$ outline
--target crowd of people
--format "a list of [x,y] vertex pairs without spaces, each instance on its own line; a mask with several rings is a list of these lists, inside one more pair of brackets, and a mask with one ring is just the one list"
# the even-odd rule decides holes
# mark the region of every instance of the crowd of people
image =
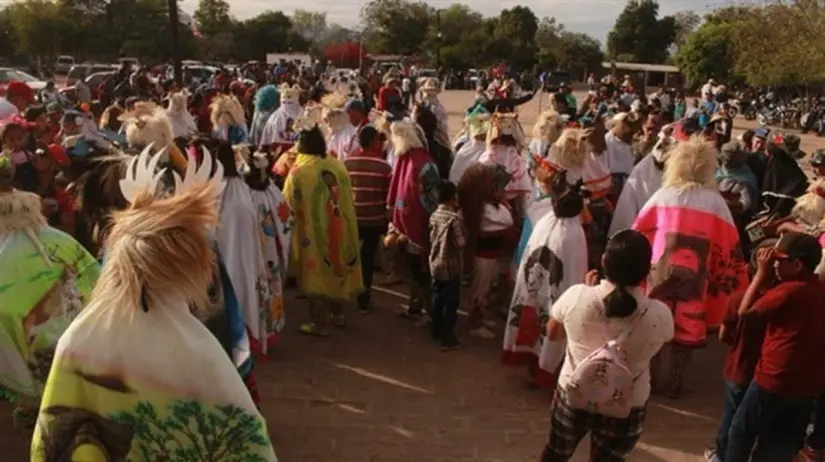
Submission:
[[[517,116],[518,106],[536,97],[505,77],[478,91],[458,136],[450,139],[446,109],[438,99],[444,85],[432,77],[410,87],[409,76],[388,71],[374,92],[357,91],[330,78],[307,84],[296,74],[279,84],[221,80],[196,95],[173,85],[154,95],[122,90],[98,113],[86,102],[71,110],[33,105],[33,91],[20,81],[10,84],[1,106],[10,109],[0,128],[0,335],[0,382],[5,397],[16,403],[15,423],[33,428],[32,460],[53,460],[61,453],[74,460],[169,460],[206,450],[224,455],[219,460],[276,460],[259,405],[255,368],[286,326],[284,290],[295,286],[310,315],[297,329],[308,336],[327,337],[347,325],[346,305],[352,302],[366,315],[374,309],[371,293],[379,253],[384,271],[408,280],[410,302],[399,314],[424,328],[444,352],[460,347],[465,334],[491,342],[503,333],[502,363],[527,369],[531,386],[554,392],[548,441],[540,461],[569,461],[582,438],[590,432],[592,461],[624,460],[640,440],[651,393],[681,398],[692,355],[715,331],[729,348],[725,365],[724,413],[708,461],[791,461],[800,451],[808,461],[822,460],[825,443],[825,379],[817,366],[825,350],[825,292],[821,245],[825,222],[825,150],[811,156],[815,177],[810,181],[799,165],[799,137],[756,131],[731,140],[732,121],[710,91],[688,112],[685,101],[662,90],[640,97],[628,82],[603,81],[580,106],[566,84],[552,95],[528,139]],[[466,330],[457,323],[461,306],[469,313]]]

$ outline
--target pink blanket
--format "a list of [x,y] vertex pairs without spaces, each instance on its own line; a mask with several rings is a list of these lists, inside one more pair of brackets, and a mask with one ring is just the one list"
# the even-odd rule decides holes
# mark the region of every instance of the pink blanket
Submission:
[[653,248],[652,268],[648,283],[649,295],[666,303],[673,309],[675,328],[674,343],[686,346],[701,346],[705,344],[707,328],[720,326],[726,311],[730,295],[735,291],[744,289],[748,283],[747,269],[739,243],[739,235],[727,206],[717,191],[706,189],[679,190],[672,188],[664,188],[655,193],[640,212],[633,226],[648,237]]

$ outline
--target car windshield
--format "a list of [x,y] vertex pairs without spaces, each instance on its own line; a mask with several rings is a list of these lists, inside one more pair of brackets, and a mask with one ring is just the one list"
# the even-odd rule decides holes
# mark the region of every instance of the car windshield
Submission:
[[418,75],[421,77],[434,77],[437,75],[436,74],[435,70],[421,70]]
[[41,80],[24,72],[17,70],[9,70],[7,73],[7,78],[9,81],[16,80],[24,82],[35,82]]

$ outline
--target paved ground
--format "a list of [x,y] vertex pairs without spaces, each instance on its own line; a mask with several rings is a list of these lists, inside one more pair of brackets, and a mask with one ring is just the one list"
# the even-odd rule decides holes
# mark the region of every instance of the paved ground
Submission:
[[[306,320],[305,301],[289,298],[287,330],[269,362],[258,367],[263,409],[276,450],[282,462],[448,462],[491,461],[510,462],[534,461],[546,439],[550,398],[546,392],[527,389],[525,370],[506,368],[499,363],[501,340],[487,341],[468,338],[463,349],[443,354],[427,338],[425,330],[418,329],[393,314],[407,300],[404,295],[386,288],[377,293],[377,310],[366,317],[351,312],[348,327],[327,339],[306,338],[295,332],[299,323]],[[629,460],[679,462],[701,460],[702,449],[713,440],[721,405],[722,386],[721,371],[723,348],[716,342],[697,353],[687,378],[688,393],[679,402],[654,396],[650,404],[643,440]],[[11,406],[0,402],[0,459],[6,462],[27,461],[30,433],[11,429]],[[442,97],[451,113],[451,130],[458,129],[460,115],[473,96],[466,92],[448,92]],[[521,116],[528,134],[536,116],[536,101],[522,107]],[[806,151],[825,145],[820,140],[806,135],[803,140]],[[586,448],[583,444],[575,460],[586,461]]]

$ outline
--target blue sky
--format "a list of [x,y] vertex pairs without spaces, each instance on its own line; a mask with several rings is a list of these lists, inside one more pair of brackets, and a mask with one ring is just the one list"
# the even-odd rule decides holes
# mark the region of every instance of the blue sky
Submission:
[[[522,5],[530,7],[538,17],[553,16],[570,30],[587,33],[603,41],[627,0],[474,0],[465,2],[467,5],[487,16],[497,15],[502,9]],[[327,12],[328,21],[351,27],[358,25],[360,8],[367,2],[363,0],[328,0],[312,2],[296,0],[228,0],[234,15],[241,19],[250,17],[268,9],[283,11],[290,15],[296,8]],[[659,0],[661,14],[665,15],[684,10],[692,10],[702,14],[715,8],[733,3],[728,0]],[[197,6],[197,0],[180,0],[180,6],[191,13]],[[427,3],[435,7],[445,7],[455,2],[451,0],[428,0]]]

